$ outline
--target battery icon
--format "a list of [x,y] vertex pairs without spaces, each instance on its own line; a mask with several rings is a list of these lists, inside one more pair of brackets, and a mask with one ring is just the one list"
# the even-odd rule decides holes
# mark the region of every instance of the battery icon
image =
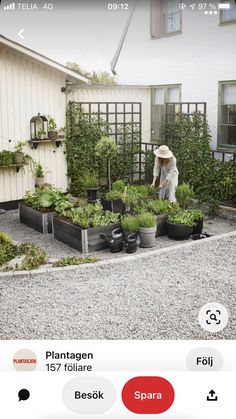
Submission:
[[230,9],[231,8],[231,4],[229,3],[219,3],[219,9]]

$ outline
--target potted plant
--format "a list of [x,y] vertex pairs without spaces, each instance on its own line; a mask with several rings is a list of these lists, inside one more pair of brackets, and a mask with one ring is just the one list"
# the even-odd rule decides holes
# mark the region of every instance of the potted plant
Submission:
[[42,140],[46,138],[45,135],[46,137],[46,131],[40,128],[37,132],[37,138],[38,140]]
[[86,189],[87,193],[87,203],[94,204],[97,202],[97,192],[99,189],[99,182],[97,174],[93,173],[88,173],[86,174],[85,174],[82,180],[82,184],[85,189]]
[[47,117],[48,121],[48,135],[49,139],[53,141],[57,139],[58,132],[57,129],[57,125],[55,120],[52,116],[48,115]]
[[188,184],[187,183],[183,183],[176,188],[176,194],[175,192],[176,199],[180,206],[182,208],[186,209],[190,203],[194,196],[194,193],[192,187]]
[[107,163],[108,184],[109,192],[111,189],[111,164],[112,160],[116,155],[119,150],[119,146],[117,145],[113,139],[107,136],[103,136],[98,142],[95,149],[96,151],[96,155],[101,159],[106,159]]
[[106,198],[102,197],[101,202],[104,210],[108,210],[117,213],[123,214],[125,211],[124,199],[125,195],[125,182],[122,180],[116,180],[112,185],[112,189],[108,192],[106,193],[105,197]]
[[191,211],[187,210],[181,210],[169,216],[167,222],[167,227],[168,237],[172,239],[178,240],[189,239],[191,234],[192,234],[194,225],[195,223]]
[[139,227],[140,247],[154,247],[156,243],[155,239],[156,233],[156,224],[157,224],[155,215],[151,213],[142,213],[138,218]]
[[44,171],[42,165],[41,166],[40,162],[33,162],[34,169],[33,167],[33,169],[35,177],[35,184],[36,186],[41,187],[44,185]]
[[139,222],[137,217],[135,216],[126,216],[122,218],[121,224],[123,231],[124,236],[124,240],[127,240],[128,236],[132,234],[138,234],[139,226]]
[[23,164],[24,162],[24,157],[23,148],[25,147],[26,143],[27,142],[20,141],[18,142],[17,142],[14,148],[15,152],[15,160],[16,164]]
[[204,213],[202,210],[198,209],[191,209],[190,211],[192,215],[194,223],[193,230],[192,234],[201,234],[202,232],[203,227]]
[[156,233],[156,237],[162,236],[167,234],[167,223],[168,215],[179,208],[178,204],[173,204],[166,200],[153,200],[148,202],[146,206],[146,210],[156,215],[157,228]]

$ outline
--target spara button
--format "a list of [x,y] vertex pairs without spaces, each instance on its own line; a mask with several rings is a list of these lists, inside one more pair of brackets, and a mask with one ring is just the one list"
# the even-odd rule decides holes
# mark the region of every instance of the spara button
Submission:
[[172,405],[174,401],[175,396],[174,389],[170,382],[164,378],[155,376],[141,376],[130,379],[124,386],[122,392],[122,399],[125,406],[128,410],[134,413],[139,414],[159,414],[164,412],[168,410]]

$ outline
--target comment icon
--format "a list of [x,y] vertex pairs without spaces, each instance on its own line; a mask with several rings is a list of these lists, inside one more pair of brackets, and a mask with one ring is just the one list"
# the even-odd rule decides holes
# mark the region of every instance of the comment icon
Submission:
[[30,392],[26,389],[21,389],[18,393],[18,394],[19,401],[24,401],[28,400],[30,396]]

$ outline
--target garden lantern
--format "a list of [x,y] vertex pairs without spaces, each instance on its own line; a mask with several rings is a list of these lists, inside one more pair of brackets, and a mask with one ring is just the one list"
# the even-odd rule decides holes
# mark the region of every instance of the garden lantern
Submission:
[[31,140],[40,140],[47,139],[48,137],[48,121],[46,117],[44,115],[40,115],[40,113],[38,113],[38,115],[31,118],[30,124],[31,136]]

